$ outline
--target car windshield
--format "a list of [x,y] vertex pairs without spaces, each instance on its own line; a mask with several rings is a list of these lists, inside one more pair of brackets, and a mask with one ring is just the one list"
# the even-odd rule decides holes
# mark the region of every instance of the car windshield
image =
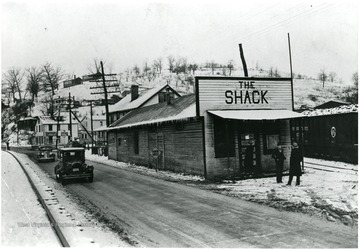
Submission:
[[39,150],[42,151],[47,151],[52,150],[52,147],[40,147]]
[[67,151],[63,153],[64,157],[64,160],[67,161],[79,161],[79,160],[83,161],[84,159],[83,153],[85,152],[81,151]]

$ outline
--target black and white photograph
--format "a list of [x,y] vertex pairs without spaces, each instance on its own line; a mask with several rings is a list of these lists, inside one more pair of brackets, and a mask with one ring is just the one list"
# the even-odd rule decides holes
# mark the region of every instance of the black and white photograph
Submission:
[[1,247],[90,247],[197,248],[358,248],[358,79],[359,3],[355,0],[234,1],[144,0],[103,0],[43,1],[1,0]]

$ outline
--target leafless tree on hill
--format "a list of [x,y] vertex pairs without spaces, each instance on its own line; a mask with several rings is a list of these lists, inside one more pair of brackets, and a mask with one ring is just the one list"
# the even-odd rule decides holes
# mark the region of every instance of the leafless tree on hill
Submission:
[[216,63],[212,60],[210,63],[210,66],[211,70],[213,76],[214,74],[214,72],[216,67]]
[[273,77],[277,78],[281,77],[281,76],[277,68],[274,69],[274,73]]
[[323,89],[324,87],[326,79],[327,81],[328,75],[326,73],[325,69],[323,67],[320,71],[319,76],[318,74],[318,78],[323,84]]
[[175,59],[174,57],[170,55],[170,56],[167,57],[169,69],[170,72],[174,72],[175,63]]
[[355,72],[352,77],[353,82],[355,87],[357,88],[358,86],[358,72]]
[[270,67],[268,75],[270,77],[274,77],[274,71],[273,67]]
[[61,68],[59,67],[54,67],[51,63],[47,62],[47,63],[43,65],[43,84],[42,86],[44,91],[47,92],[51,92],[51,95],[55,95],[55,90],[57,90],[59,85],[59,81],[63,78],[64,74]]
[[15,94],[18,93],[20,103],[22,100],[22,86],[23,82],[22,82],[25,72],[18,68],[11,68],[3,74],[2,79],[2,83],[3,87],[7,88],[12,94],[13,95],[13,99],[14,103],[16,99]]
[[227,67],[229,71],[229,76],[231,76],[232,71],[234,68],[234,61],[232,60],[230,60],[227,65]]
[[26,69],[27,73],[26,78],[27,76],[27,88],[26,86],[27,91],[31,94],[32,102],[34,102],[35,97],[37,97],[39,92],[40,92],[41,87],[41,83],[43,80],[43,70],[40,68],[34,67],[30,67]]
[[159,59],[154,60],[154,65],[158,73],[161,74],[163,66],[163,62],[161,57],[157,58]]
[[88,72],[91,74],[96,74],[101,73],[101,63],[99,62],[103,61],[103,66],[105,63],[106,62],[101,59],[95,58],[93,60],[93,64],[89,65],[87,68]]
[[330,72],[328,76],[331,82],[335,82],[334,81],[337,75],[335,72]]

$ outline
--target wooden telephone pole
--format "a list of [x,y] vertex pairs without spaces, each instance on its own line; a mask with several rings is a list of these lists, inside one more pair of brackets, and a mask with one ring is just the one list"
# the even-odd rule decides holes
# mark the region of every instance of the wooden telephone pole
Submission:
[[[90,89],[97,89],[102,88],[103,90],[103,92],[94,92],[90,94],[104,94],[105,100],[106,121],[106,125],[107,127],[110,125],[109,118],[108,96],[108,93],[117,93],[120,91],[116,88],[119,88],[118,84],[114,84],[110,85],[106,83],[109,82],[117,82],[117,80],[115,79],[107,79],[104,77],[109,76],[116,76],[116,74],[105,74],[104,72],[103,63],[104,62],[100,61],[101,69],[101,73],[95,75],[100,76],[101,74],[101,81],[98,78],[94,80],[90,80],[90,82],[100,82],[102,83],[102,86],[90,87]],[[115,90],[108,91],[108,89],[106,89],[111,87],[115,87],[115,89]]]
[[245,77],[248,77],[248,73],[247,66],[244,55],[243,51],[242,44],[239,44],[240,55],[243,66],[244,72]]

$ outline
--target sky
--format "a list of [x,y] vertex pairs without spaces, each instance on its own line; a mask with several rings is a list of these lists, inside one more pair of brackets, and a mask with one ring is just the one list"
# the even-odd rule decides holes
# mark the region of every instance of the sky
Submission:
[[201,63],[212,61],[225,64],[234,59],[236,68],[241,66],[238,44],[242,44],[248,68],[257,65],[266,70],[272,67],[284,72],[289,72],[289,59],[288,34],[290,34],[293,68],[293,72],[316,77],[322,68],[327,72],[334,72],[345,82],[351,81],[352,74],[358,70],[358,1],[231,1],[227,0],[219,1],[126,1],[1,1],[1,67],[3,72],[12,67],[25,68],[31,66],[39,66],[47,62],[63,68],[66,73],[80,76],[88,73],[88,68],[95,58],[104,60],[106,65],[105,69],[118,73],[137,64],[141,67],[146,60],[150,64],[160,56],[165,63],[169,55],[176,57],[186,57],[188,62]]

